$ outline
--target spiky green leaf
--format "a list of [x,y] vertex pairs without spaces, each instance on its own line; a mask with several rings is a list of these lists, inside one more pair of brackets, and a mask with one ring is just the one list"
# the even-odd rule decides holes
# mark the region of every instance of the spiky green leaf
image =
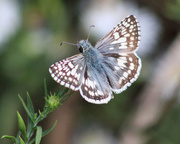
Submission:
[[[55,126],[57,123],[57,121],[56,121],[53,126],[42,133],[42,137],[43,137],[52,131]],[[35,141],[35,138],[34,138],[28,143],[31,144]]]
[[[34,107],[32,101],[28,92],[27,93],[27,107],[29,111],[32,116],[34,115]],[[29,116],[28,114],[28,120],[27,131],[27,135],[30,135],[31,131],[31,130],[33,127],[34,123]]]
[[43,132],[42,137],[43,137],[52,131],[57,123],[57,122],[56,120],[52,127]]
[[40,143],[42,136],[42,128],[39,126],[37,126],[37,128],[35,140],[35,144],[40,144]]
[[34,123],[33,115],[32,117],[32,115],[28,109],[24,101],[19,94],[19,98],[24,108],[28,115],[31,119]]

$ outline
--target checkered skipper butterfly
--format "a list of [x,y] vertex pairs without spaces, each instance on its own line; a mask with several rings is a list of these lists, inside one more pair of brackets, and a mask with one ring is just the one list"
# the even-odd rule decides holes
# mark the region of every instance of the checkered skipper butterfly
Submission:
[[75,91],[79,90],[83,98],[87,101],[91,103],[100,104],[108,103],[113,97],[113,92],[118,94],[125,90],[129,86],[136,80],[139,75],[141,67],[141,61],[137,54],[135,53],[138,47],[140,39],[140,27],[136,19],[133,15],[131,15],[124,19],[105,36],[97,42],[94,48],[87,40],[81,40],[76,44],[81,54],[78,54],[55,63],[48,69],[53,79],[58,83]]

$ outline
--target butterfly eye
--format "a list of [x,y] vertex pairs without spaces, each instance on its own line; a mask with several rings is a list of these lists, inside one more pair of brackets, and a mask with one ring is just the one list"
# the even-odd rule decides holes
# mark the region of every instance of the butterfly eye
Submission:
[[79,50],[82,54],[83,53],[83,49],[80,45]]

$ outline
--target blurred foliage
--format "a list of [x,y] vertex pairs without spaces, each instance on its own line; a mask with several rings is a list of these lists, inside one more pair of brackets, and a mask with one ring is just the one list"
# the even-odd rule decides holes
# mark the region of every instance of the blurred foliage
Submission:
[[176,21],[179,21],[180,23],[180,0],[171,0],[173,1],[168,1],[166,4],[166,10],[164,11],[167,17]]
[[[59,55],[56,51],[60,51],[62,50],[58,47],[60,42],[62,41],[69,26],[68,18],[63,1],[56,0],[52,3],[46,0],[46,1],[39,0],[37,1],[23,1],[18,5],[21,5],[21,17],[22,15],[21,27],[14,36],[11,37],[8,42],[3,45],[3,49],[0,54],[1,59],[0,64],[1,69],[0,71],[1,79],[0,83],[1,87],[0,96],[0,115],[1,119],[0,128],[0,136],[7,134],[13,135],[13,132],[16,127],[16,111],[20,108],[17,95],[25,93],[26,91],[30,91],[33,96],[32,98],[35,99],[35,108],[42,105],[41,101],[43,98],[43,91],[42,80],[46,77],[50,78],[48,71],[49,66],[52,64]],[[67,50],[63,50],[66,52],[62,52],[60,56],[64,56],[64,53],[67,54]],[[53,80],[47,83],[50,84]],[[8,125],[4,124],[8,122]]]
[[58,93],[51,94],[49,95],[47,94],[47,90],[46,81],[44,81],[45,91],[45,104],[42,111],[39,110],[37,114],[36,111],[35,113],[33,104],[29,94],[27,92],[27,106],[23,100],[20,95],[19,98],[28,116],[27,119],[28,119],[27,126],[26,126],[24,121],[22,117],[19,112],[17,112],[18,122],[18,126],[19,130],[17,134],[17,137],[7,135],[3,135],[2,138],[6,138],[12,141],[13,141],[14,144],[31,144],[35,142],[35,144],[40,144],[41,139],[50,132],[52,131],[55,126],[57,122],[55,122],[53,126],[45,131],[43,132],[41,126],[38,126],[39,122],[40,122],[47,117],[47,115],[55,110],[67,100],[68,100],[72,93],[71,91],[69,94],[67,94],[68,90],[68,88],[61,88]]
[[150,135],[152,136],[148,144],[178,144],[180,141],[179,133],[180,133],[180,115],[179,116],[180,110],[180,105],[178,105],[176,104],[171,110],[166,113],[162,120],[157,124],[151,128]]

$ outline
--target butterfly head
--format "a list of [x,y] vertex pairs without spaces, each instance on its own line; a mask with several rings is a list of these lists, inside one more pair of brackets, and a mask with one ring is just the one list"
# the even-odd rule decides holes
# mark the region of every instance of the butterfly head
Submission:
[[87,41],[89,40],[80,40],[77,44],[77,46],[78,50],[82,53],[86,52],[91,46],[91,44]]

